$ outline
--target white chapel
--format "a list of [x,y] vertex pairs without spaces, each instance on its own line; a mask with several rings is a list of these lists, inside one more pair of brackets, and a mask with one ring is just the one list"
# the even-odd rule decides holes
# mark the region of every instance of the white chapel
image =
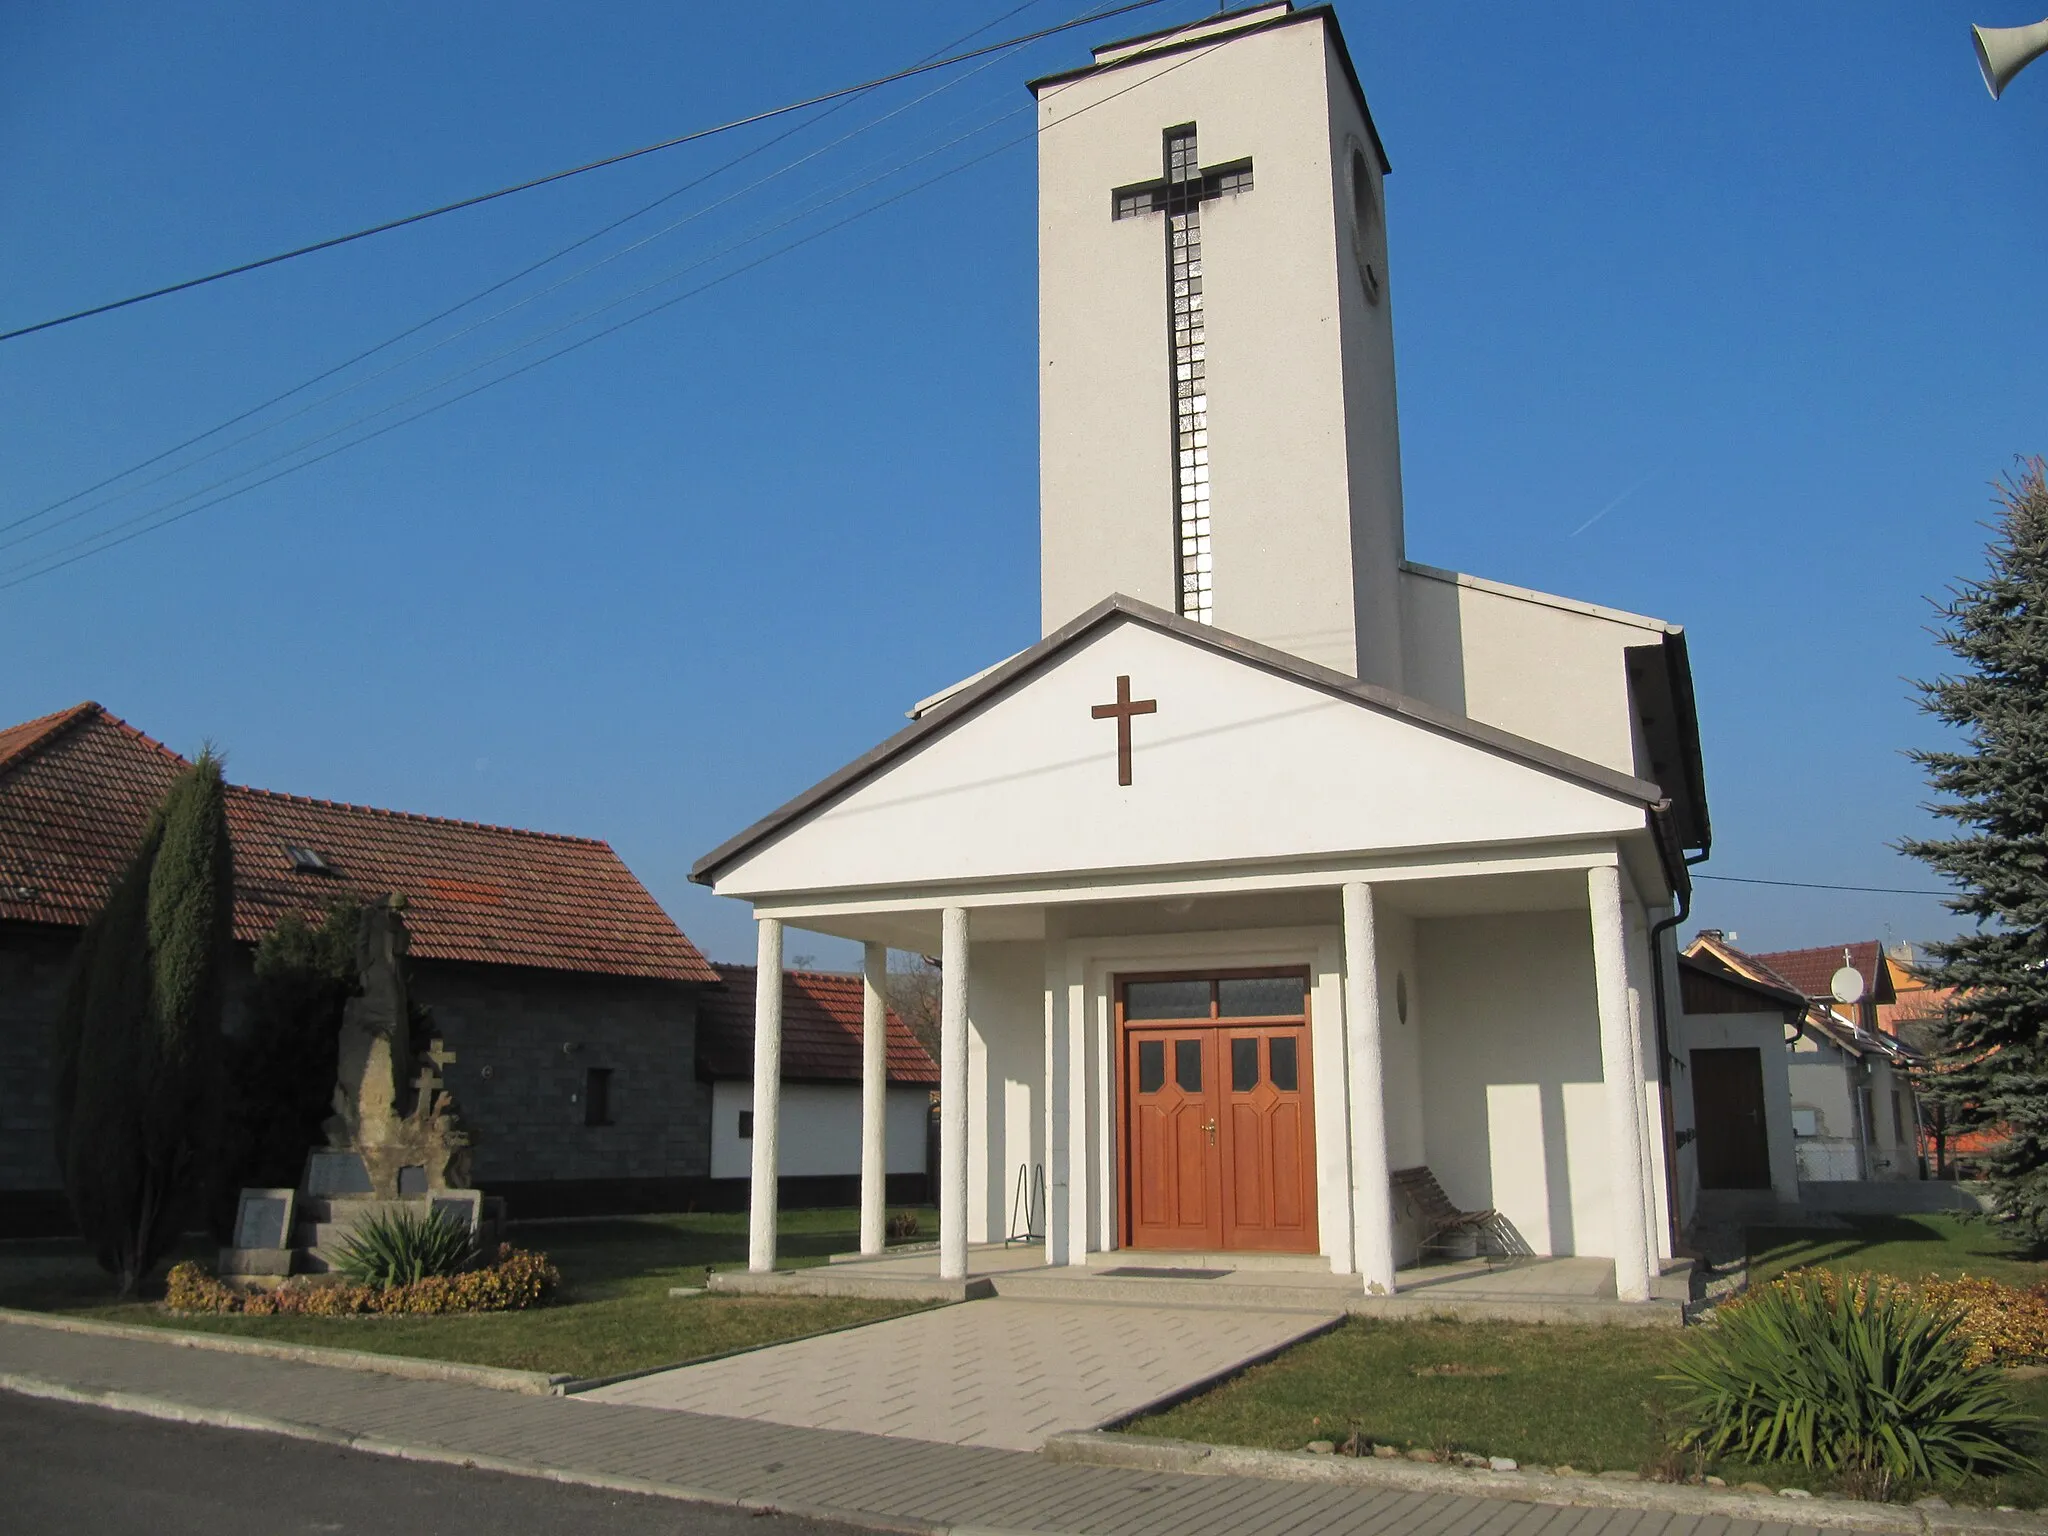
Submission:
[[[1383,149],[1332,11],[1279,0],[1096,49],[1090,65],[1033,82],[1038,121],[1043,639],[916,707],[908,727],[700,859],[692,877],[754,908],[763,976],[779,975],[785,923],[866,944],[871,1041],[862,1248],[882,1248],[881,981],[890,947],[940,956],[943,972],[938,1270],[963,1277],[975,1246],[1008,1237],[1019,1170],[1044,1169],[1044,1262],[1083,1265],[1092,1253],[1283,1254],[1387,1294],[1433,1230],[1421,1192],[1491,1218],[1488,1237],[1517,1253],[1611,1258],[1620,1300],[1645,1299],[1674,1245],[1678,1201],[1666,1010],[1678,1008],[1671,930],[1710,839],[1686,645],[1676,625],[1410,561],[1404,543]],[[752,1268],[774,1268],[780,998],[758,989],[752,1147]]]

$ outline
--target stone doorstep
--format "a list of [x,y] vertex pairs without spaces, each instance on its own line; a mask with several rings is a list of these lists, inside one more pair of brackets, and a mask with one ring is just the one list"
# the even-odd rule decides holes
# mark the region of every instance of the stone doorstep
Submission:
[[882,1276],[853,1274],[825,1265],[806,1269],[759,1274],[743,1270],[713,1271],[708,1277],[706,1290],[717,1293],[796,1296],[825,1296],[863,1299],[944,1302],[984,1299],[998,1294],[991,1278],[982,1276],[950,1281],[933,1276]]
[[1549,1505],[1656,1511],[1785,1525],[1903,1533],[2048,1532],[2048,1518],[2038,1513],[1950,1509],[1812,1497],[1797,1500],[1685,1485],[1522,1471],[1507,1471],[1266,1450],[1094,1431],[1068,1431],[1049,1437],[1039,1452],[1050,1461],[1154,1472],[1385,1487],[1418,1494],[1494,1498]]

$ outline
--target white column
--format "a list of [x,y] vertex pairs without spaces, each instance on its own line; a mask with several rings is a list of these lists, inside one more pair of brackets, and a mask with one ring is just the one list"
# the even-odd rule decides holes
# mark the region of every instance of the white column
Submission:
[[886,1245],[887,1105],[887,945],[871,941],[865,945],[863,958],[862,1125],[860,1184],[860,1251],[864,1254],[882,1254]]
[[1611,864],[1588,869],[1589,905],[1604,1088],[1608,1112],[1608,1163],[1612,1188],[1613,1249],[1618,1297],[1625,1301],[1648,1300],[1650,1288],[1641,1149],[1641,1069],[1629,1004],[1625,933],[1618,869]]
[[1347,883],[1342,890],[1345,1029],[1349,1095],[1355,1265],[1367,1294],[1392,1294],[1395,1288],[1392,1208],[1384,1099],[1384,1075],[1373,889],[1368,883]]
[[939,1248],[941,1279],[960,1279],[966,1277],[968,1166],[968,1050],[967,1045],[968,947],[968,916],[965,908],[951,907],[942,910],[941,1108]]
[[1071,1045],[1067,1024],[1066,950],[1060,913],[1047,912],[1044,963],[1045,1095],[1046,1119],[1044,1143],[1046,1150],[1045,1262],[1049,1265],[1069,1264],[1074,1167],[1071,1160],[1070,1119],[1072,1113],[1070,1058]]
[[779,919],[758,919],[754,1057],[752,1086],[753,1112],[749,1240],[749,1269],[754,1272],[772,1272],[775,1267],[777,1245],[779,1104],[781,1066],[783,925]]

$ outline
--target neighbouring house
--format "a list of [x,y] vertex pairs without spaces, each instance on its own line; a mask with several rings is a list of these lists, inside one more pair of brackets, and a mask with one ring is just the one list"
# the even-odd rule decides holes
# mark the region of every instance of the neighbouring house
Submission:
[[[475,1139],[474,1177],[521,1215],[683,1208],[722,1198],[712,1165],[714,1083],[699,1055],[727,1064],[733,1052],[715,1024],[707,1036],[700,1017],[708,993],[726,997],[719,975],[605,843],[229,786],[241,974],[231,979],[227,1029],[240,1029],[239,993],[254,946],[286,912],[317,918],[335,898],[406,894],[413,996],[432,1011],[431,1029],[454,1055],[442,1072]],[[131,853],[149,813],[186,760],[90,702],[0,732],[0,1233],[20,1235],[68,1229],[53,1153],[48,1040],[76,938]],[[900,1155],[922,1168],[922,1127],[907,1130]],[[856,1173],[858,1158],[817,1170]]]
[[1681,1008],[1671,1041],[1674,1056],[1673,1099],[1681,1226],[1690,1227],[1701,1213],[1712,1214],[1730,1192],[1768,1192],[1775,1205],[1797,1206],[1799,1174],[1794,1135],[1788,1040],[1797,1034],[1809,1005],[1805,996],[1781,984],[1754,979],[1710,959],[1687,953],[1677,957]]
[[[1879,1008],[1880,1027],[1917,1050],[1926,1060],[1922,1079],[1935,1086],[1947,1068],[1941,1060],[1937,1026],[1956,989],[1932,986],[1911,944],[1902,942],[1886,950],[1897,998]],[[1985,1156],[2005,1142],[2008,1133],[2000,1126],[1953,1131],[1947,1109],[1937,1092],[1920,1095],[1920,1115],[1929,1175],[1938,1179],[1971,1179],[1984,1177]]]
[[[890,948],[939,956],[943,973],[939,1275],[965,1277],[971,1245],[1006,1238],[1016,1169],[1046,1168],[1045,1262],[1076,1265],[1102,1250],[1267,1254],[1267,1262],[1355,1276],[1363,1292],[1395,1290],[1421,1230],[1396,1207],[1432,1185],[1516,1252],[1604,1259],[1622,1300],[1647,1300],[1674,1245],[1664,1072],[1671,917],[1711,839],[1685,635],[1667,621],[1412,562],[1405,551],[1382,148],[1333,11],[1281,2],[1218,14],[1097,49],[1091,64],[1037,81],[1041,640],[923,701],[905,729],[704,855],[692,877],[752,906],[763,956],[779,955],[784,923],[861,942],[878,973]],[[757,1134],[750,1268],[775,1265],[775,1138]],[[793,1135],[791,1117],[756,1083],[755,1124]],[[769,1055],[784,1019],[765,998],[755,1034]]]
[[[793,969],[784,972],[782,1018],[780,1186],[785,1199],[809,1205],[852,1205],[858,1198],[862,1121],[863,984],[861,975]],[[753,1073],[757,967],[720,965],[721,984],[704,992],[699,1013],[698,1065],[712,1092],[711,1178],[739,1182],[728,1187],[737,1204],[751,1169],[753,1129]],[[921,1203],[928,1197],[928,1129],[939,1070],[931,1057],[892,1009],[886,1015],[886,1070],[887,1200],[898,1203]]]
[[[1914,1180],[1923,1177],[1914,1072],[1924,1064],[1922,1052],[1884,1027],[1881,1010],[1897,1002],[1896,964],[1876,940],[1753,955],[1736,947],[1718,930],[1706,929],[1685,950],[1694,959],[1801,997],[1806,1004],[1784,1047],[1789,1119],[1799,1180],[1807,1183]],[[1846,967],[1860,978],[1860,997],[1849,1003],[1835,996],[1834,976]]]

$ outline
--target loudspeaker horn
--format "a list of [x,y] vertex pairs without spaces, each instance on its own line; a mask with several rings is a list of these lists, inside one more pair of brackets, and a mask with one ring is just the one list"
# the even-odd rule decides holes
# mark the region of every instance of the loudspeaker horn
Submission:
[[2048,51],[2048,19],[2030,26],[2003,28],[1972,27],[1976,51],[1985,83],[1994,100],[1998,99],[2004,87],[2030,63]]

